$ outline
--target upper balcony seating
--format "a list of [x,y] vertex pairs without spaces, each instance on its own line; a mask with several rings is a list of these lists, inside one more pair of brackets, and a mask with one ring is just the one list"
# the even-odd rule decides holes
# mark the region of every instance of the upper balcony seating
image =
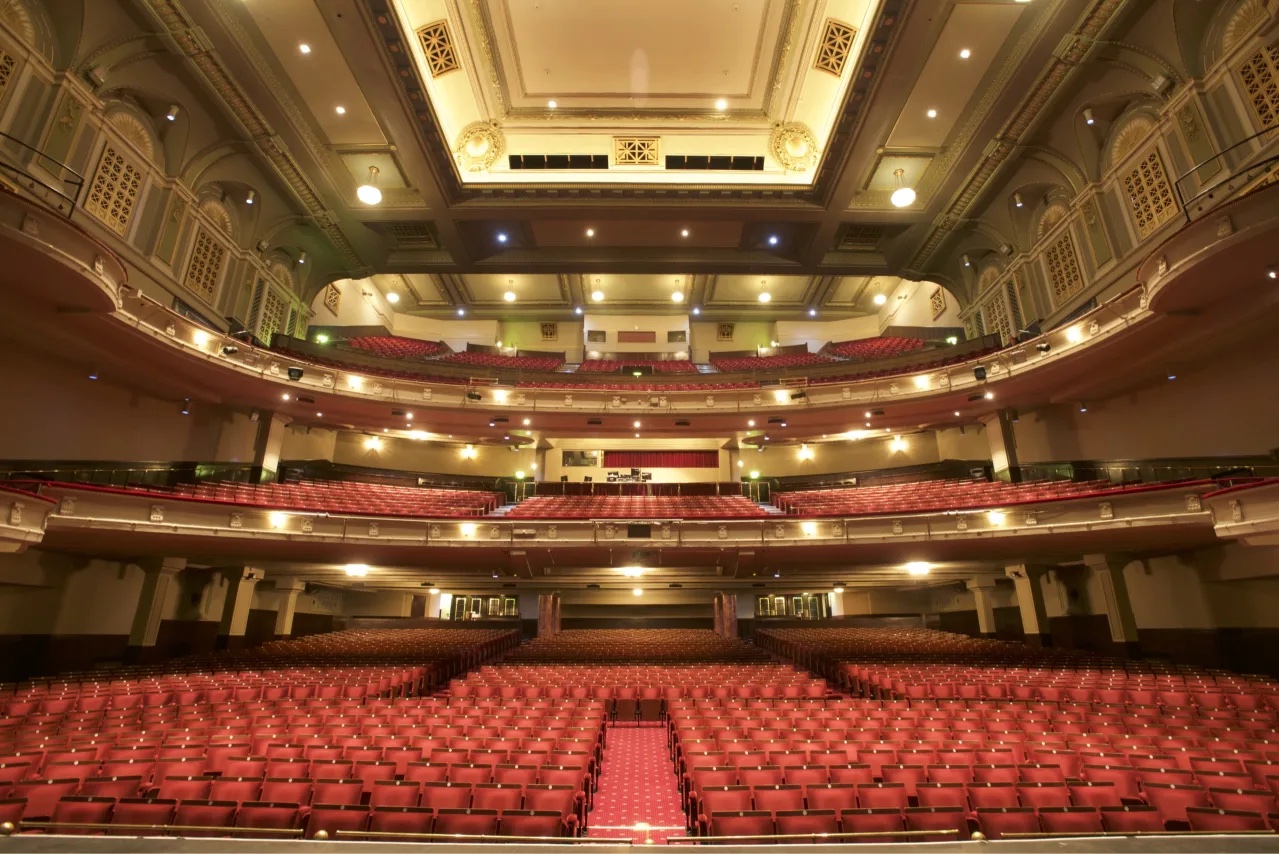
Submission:
[[563,358],[552,356],[510,356],[492,353],[466,351],[451,354],[440,359],[441,362],[514,370],[543,371],[557,371],[563,363]]
[[852,516],[910,512],[917,513],[1004,506],[1066,499],[1139,489],[1159,489],[1165,485],[1133,486],[1117,486],[1107,481],[1044,481],[1018,484],[969,480],[933,480],[880,486],[836,488],[772,493],[772,504],[790,513],[807,516]]
[[694,391],[722,391],[758,388],[758,382],[746,380],[727,380],[718,382],[711,380],[688,382],[618,383],[582,378],[574,380],[525,380],[518,383],[520,388],[533,388],[596,391],[614,391],[638,393],[656,393]]
[[429,360],[421,363],[421,369],[410,367],[411,363],[406,361],[404,368],[379,367],[357,364],[341,359],[339,350],[330,350],[331,358],[312,355],[300,356],[286,350],[276,350],[284,355],[321,368],[326,368],[364,375],[411,381],[453,385],[466,385],[469,378],[462,376],[446,376],[429,372],[429,366],[440,360]]
[[445,345],[440,342],[393,336],[361,336],[347,339],[340,343],[352,349],[365,351],[382,358],[396,360],[420,360],[434,357],[446,351]]
[[650,367],[655,373],[664,374],[697,374],[697,367],[690,361],[685,360],[613,359],[594,359],[581,361],[576,373],[616,373],[621,371],[625,368],[638,367]]
[[755,357],[724,357],[711,354],[710,362],[722,371],[765,371],[813,365],[831,364],[835,361],[824,355],[813,353],[795,353],[771,356]]
[[809,380],[814,384],[825,384],[865,380],[940,369],[966,361],[981,359],[990,354],[999,351],[998,346],[959,354],[951,354],[948,349],[931,349],[920,352],[918,360],[913,360],[908,364],[902,364],[879,368],[867,364],[864,370],[814,377]]
[[698,496],[565,496],[539,495],[527,499],[508,511],[506,515],[513,518],[566,519],[714,519],[759,518],[769,515],[759,505],[740,495]]
[[[726,637],[705,629],[581,629],[562,631],[527,642],[506,656],[502,666],[482,668],[464,681],[470,685],[510,683],[512,675],[525,684],[553,685],[582,682],[582,675],[593,673],[592,684],[635,684],[634,679],[647,677],[647,684],[662,684],[652,681],[656,677],[677,677],[683,683],[699,671],[716,671],[719,677],[770,682],[781,678],[806,684],[814,680],[788,665],[743,668],[709,665],[689,669],[663,668],[655,672],[620,666],[609,668],[580,665],[583,661],[648,663],[673,661],[702,662],[767,661],[767,656],[760,649],[739,639]],[[508,662],[561,664],[556,668],[508,667]]]
[[287,509],[397,516],[454,517],[482,515],[495,509],[501,502],[501,495],[489,492],[411,487],[357,482],[331,481],[305,481],[279,484],[250,484],[211,482],[175,487],[175,493],[182,496],[246,505]]
[[921,339],[892,336],[881,336],[872,338],[853,340],[831,344],[826,350],[829,354],[856,361],[870,361],[893,358],[925,349],[929,343]]

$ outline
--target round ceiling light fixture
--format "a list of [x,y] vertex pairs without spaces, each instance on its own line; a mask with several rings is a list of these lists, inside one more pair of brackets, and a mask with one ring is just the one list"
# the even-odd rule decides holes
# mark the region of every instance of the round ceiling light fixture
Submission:
[[400,298],[399,294],[393,291],[387,293],[385,297],[388,303],[395,304],[399,302]]
[[682,303],[685,299],[684,295],[682,291],[676,291],[671,294],[671,300],[676,303]]
[[890,198],[891,203],[896,207],[906,207],[912,205],[916,199],[916,194],[913,188],[906,186],[904,182],[905,173],[904,169],[898,168],[893,173],[897,186]]
[[379,173],[378,167],[374,166],[369,166],[369,179],[367,183],[362,185],[357,188],[357,198],[363,203],[370,206],[379,204],[382,200],[382,192],[376,185],[377,177]]
[[604,300],[605,296],[604,291],[596,289],[591,293],[591,297],[594,302],[600,302]]
[[728,108],[728,103],[726,99],[722,98],[716,100],[715,105],[715,109],[718,111],[724,111]]
[[885,294],[879,293],[874,296],[872,300],[876,306],[882,306],[887,302],[887,298]]
[[765,291],[759,294],[758,299],[760,303],[769,303],[771,300],[771,295],[769,292]]
[[516,299],[516,294],[512,291],[506,291],[503,295],[504,301],[509,302],[514,302]]

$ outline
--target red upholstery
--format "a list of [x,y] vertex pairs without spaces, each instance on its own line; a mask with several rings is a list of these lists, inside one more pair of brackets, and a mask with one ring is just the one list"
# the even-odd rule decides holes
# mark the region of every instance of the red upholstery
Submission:
[[563,363],[563,358],[551,356],[510,356],[499,354],[467,351],[450,354],[439,361],[486,367],[519,370],[542,371],[556,371]]
[[583,360],[578,367],[577,373],[615,373],[631,367],[650,367],[655,373],[668,374],[690,374],[697,373],[697,367],[690,361],[683,360],[611,359]]
[[382,358],[400,360],[419,360],[439,355],[448,349],[441,342],[407,338],[396,336],[365,336],[351,338],[339,343],[352,349],[366,351]]
[[507,516],[517,518],[572,519],[712,519],[759,518],[769,515],[758,504],[741,495],[695,496],[565,496],[539,495],[527,499],[509,510]]
[[855,361],[870,361],[892,358],[925,349],[929,343],[921,339],[890,336],[877,337],[833,343],[825,351],[832,355]]
[[830,363],[835,361],[823,355],[812,353],[799,353],[770,356],[732,357],[717,356],[711,353],[710,362],[722,371],[765,371]]

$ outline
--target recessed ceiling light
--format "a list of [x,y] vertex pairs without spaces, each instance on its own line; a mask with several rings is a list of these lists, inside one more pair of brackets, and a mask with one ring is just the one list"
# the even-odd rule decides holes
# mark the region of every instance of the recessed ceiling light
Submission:
[[500,243],[506,243],[508,239],[507,234],[503,232],[499,232],[496,236],[497,241]]
[[1274,279],[1279,278],[1279,273],[1271,269],[1267,274],[1270,279]]
[[343,106],[339,105],[335,107],[335,112],[339,115],[345,115],[347,109]]
[[808,312],[809,316],[813,317],[817,315],[817,310],[814,308],[810,308]]
[[993,392],[987,391],[984,395],[985,400],[992,400],[995,396]]
[[955,418],[956,417],[960,417],[960,413],[957,409],[953,414]]
[[512,291],[506,291],[503,295],[503,299],[507,302],[514,302],[516,299],[516,294]]
[[317,412],[316,415],[318,417],[323,417],[323,413],[321,412]]
[[938,113],[936,109],[929,109],[926,114],[928,118],[932,119],[936,118]]
[[680,303],[684,301],[684,294],[680,291],[676,291],[671,294],[671,298],[673,302]]
[[311,53],[312,49],[310,45],[306,43],[299,43],[298,48],[299,52],[304,55],[308,55]]
[[748,420],[748,425],[749,427],[753,427],[755,426],[755,422],[753,419],[749,419],[751,420]]
[[575,314],[579,315],[583,314],[583,309],[581,306],[577,306],[576,308],[575,306]]
[[547,105],[547,109],[556,109],[558,105],[556,100],[548,100]]
[[780,239],[775,235],[770,235],[768,239],[769,245],[777,245]]
[[700,315],[700,307],[693,307],[692,312],[693,315]]
[[872,300],[875,305],[880,306],[884,305],[887,300],[887,296],[881,293],[874,295],[873,300]]
[[386,294],[386,299],[388,303],[394,304],[398,303],[400,298],[397,292],[390,292]]
[[460,316],[464,316],[467,310],[463,307],[459,307],[457,310],[457,315]]
[[728,103],[726,99],[720,97],[715,103],[715,108],[719,111],[723,111],[727,109]]
[[524,426],[529,426],[531,423],[531,419],[527,418],[524,418],[522,422]]
[[681,237],[686,238],[690,236],[690,231],[686,228],[681,230],[680,235]]
[[585,232],[586,237],[591,238],[595,236],[595,229],[591,228],[587,228]]
[[291,399],[291,395],[287,393],[283,393],[281,397],[283,401],[287,401]]
[[764,303],[769,303],[771,300],[771,295],[766,291],[760,293],[758,297],[759,302]]
[[639,439],[641,434],[638,432],[637,431],[634,435],[634,437],[638,439],[638,437]]
[[971,50],[967,48],[962,48],[959,53],[959,57],[962,59],[967,59],[971,57]]
[[639,420],[635,420],[633,423],[633,427],[637,429],[641,426],[641,422]]
[[600,290],[596,290],[592,292],[591,297],[593,301],[598,302],[603,301],[605,297],[604,291]]

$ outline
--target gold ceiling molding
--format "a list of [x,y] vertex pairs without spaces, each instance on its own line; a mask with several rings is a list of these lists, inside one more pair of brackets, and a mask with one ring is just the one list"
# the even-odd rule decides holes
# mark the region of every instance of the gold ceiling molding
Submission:
[[505,149],[505,139],[497,121],[480,121],[471,123],[461,130],[454,148],[454,155],[462,171],[475,173],[488,171],[497,161]]
[[453,44],[451,34],[446,20],[442,19],[420,27],[417,32],[428,68],[433,78],[437,78],[452,71],[458,70],[460,66]]
[[1222,41],[1222,56],[1229,55],[1268,15],[1265,0],[1245,0],[1227,22]]
[[135,147],[150,162],[155,163],[155,151],[151,132],[138,117],[123,109],[115,109],[106,116],[107,120],[123,139]]
[[822,32],[814,65],[817,70],[826,72],[841,78],[843,71],[851,52],[857,29],[834,19],[828,19]]
[[[242,88],[231,76],[203,33],[175,0],[146,0],[152,13],[167,32],[178,50],[189,59],[289,187],[309,214],[315,225],[328,239],[341,256],[353,265],[362,266],[361,259],[316,190],[273,129]],[[273,93],[278,99],[281,92],[277,90]]]
[[[1126,0],[1094,0],[1072,35],[1063,41],[1065,47],[1054,54],[1049,66],[1033,85],[1028,96],[1005,124],[970,175],[964,187],[953,199],[911,261],[910,269],[922,270],[950,233],[964,218],[967,211],[1016,148],[1017,144],[1046,108],[1055,95],[1062,90],[1067,76],[1082,61],[1093,44],[1117,16]],[[1005,64],[997,81],[989,85],[984,103],[994,99],[1030,47],[1025,38],[1014,59]],[[960,144],[948,148],[929,171],[946,172],[960,153]],[[973,110],[968,124],[975,126],[984,116]]]
[[816,165],[818,154],[818,145],[814,134],[807,126],[799,122],[773,124],[769,140],[769,153],[787,171],[804,172]]
[[25,44],[35,46],[35,30],[29,10],[20,0],[0,0],[0,20],[16,33]]
[[1129,120],[1115,136],[1110,148],[1110,162],[1112,166],[1118,164],[1155,132],[1155,121],[1147,115],[1138,115]]

